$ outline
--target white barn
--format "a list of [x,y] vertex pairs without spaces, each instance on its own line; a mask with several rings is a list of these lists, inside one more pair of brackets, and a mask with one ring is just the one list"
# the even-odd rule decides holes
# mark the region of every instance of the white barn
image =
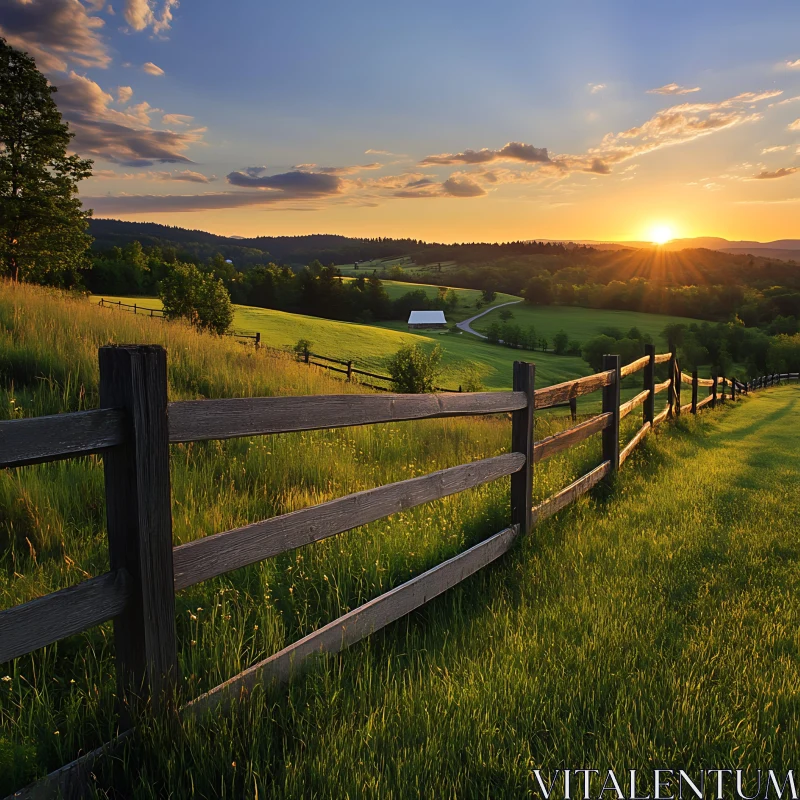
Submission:
[[443,310],[424,310],[422,311],[411,311],[408,321],[408,326],[409,330],[418,329],[446,329],[447,323]]

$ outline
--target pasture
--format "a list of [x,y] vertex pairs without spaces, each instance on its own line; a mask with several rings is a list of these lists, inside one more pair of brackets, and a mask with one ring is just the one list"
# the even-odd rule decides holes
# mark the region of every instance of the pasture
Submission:
[[[552,345],[553,337],[562,329],[566,331],[570,338],[582,343],[601,333],[602,329],[611,327],[619,329],[623,334],[635,326],[644,334],[648,334],[659,348],[664,348],[668,345],[662,334],[664,327],[670,324],[680,323],[688,325],[702,321],[684,317],[643,313],[641,312],[583,308],[570,306],[532,306],[522,303],[508,308],[513,314],[513,318],[509,321],[520,326],[524,329],[533,326],[539,335],[547,338]],[[485,334],[489,327],[495,322],[502,324],[499,313],[493,311],[478,319],[472,327],[476,330]]]

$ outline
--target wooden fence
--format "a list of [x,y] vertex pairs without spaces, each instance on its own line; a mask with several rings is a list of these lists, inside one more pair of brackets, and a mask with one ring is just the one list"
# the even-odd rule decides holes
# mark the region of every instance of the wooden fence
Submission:
[[[518,538],[602,481],[609,481],[648,432],[667,419],[698,410],[730,397],[798,375],[767,376],[745,385],[727,378],[700,379],[681,372],[673,353],[659,354],[649,345],[645,356],[622,367],[619,355],[606,355],[601,373],[535,390],[535,365],[515,361],[512,391],[418,395],[386,394],[246,398],[167,402],[167,353],[159,346],[109,346],[100,348],[100,409],[0,422],[0,467],[8,468],[95,453],[103,454],[110,571],[71,587],[0,612],[0,664],[113,619],[118,697],[122,699],[122,733],[114,742],[75,761],[15,796],[28,797],[77,792],[94,760],[125,740],[143,703],[155,714],[169,713],[181,700],[175,621],[175,593],[186,587],[416,506],[510,475],[510,526],[452,558],[342,616],[184,705],[180,713],[193,715],[224,706],[258,684],[281,684],[318,653],[335,653],[418,608],[506,553]],[[511,413],[511,452],[360,492],[173,547],[169,462],[169,444],[411,420]],[[534,507],[532,501],[534,465],[602,432],[602,460],[597,467]],[[602,412],[562,432],[534,442],[533,413],[602,390]],[[631,440],[620,449],[620,421],[641,406],[642,424]],[[642,391],[626,403],[620,403],[621,380],[642,371]],[[666,410],[654,415],[655,394],[668,391]],[[656,366],[669,363],[667,380],[655,383]],[[681,383],[691,386],[691,402],[681,405]],[[698,400],[699,387],[708,388],[709,396]]]

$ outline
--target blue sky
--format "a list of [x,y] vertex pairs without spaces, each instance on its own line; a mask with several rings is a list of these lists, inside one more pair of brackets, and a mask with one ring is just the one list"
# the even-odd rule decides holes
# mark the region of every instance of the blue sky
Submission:
[[420,237],[445,241],[544,237],[643,238],[655,226],[671,228],[675,234],[767,239],[800,235],[795,224],[800,198],[800,83],[800,2],[607,3],[303,2],[286,3],[141,0],[0,0],[0,28],[11,44],[28,50],[60,91],[55,97],[75,132],[74,150],[95,160],[95,176],[82,187],[82,195],[98,216],[145,219],[239,235],[319,232]]

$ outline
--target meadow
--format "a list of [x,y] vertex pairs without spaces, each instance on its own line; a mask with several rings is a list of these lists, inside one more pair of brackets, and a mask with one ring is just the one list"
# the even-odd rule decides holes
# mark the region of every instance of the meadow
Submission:
[[[531,306],[525,303],[508,307],[514,318],[509,321],[525,329],[531,326],[535,327],[538,335],[548,338],[551,348],[554,336],[561,330],[565,330],[571,339],[583,343],[602,332],[603,328],[617,328],[624,334],[635,326],[643,334],[649,335],[658,348],[667,348],[667,342],[662,333],[666,326],[672,324],[690,325],[702,321],[684,317],[643,313],[639,312],[581,308],[572,306]],[[493,323],[503,323],[498,312],[492,311],[479,319],[471,327],[484,334]]]
[[[260,694],[231,712],[167,728],[152,724],[99,777],[94,796],[335,797],[518,797],[534,789],[532,769],[591,764],[622,770],[652,764],[792,767],[798,756],[800,578],[794,520],[800,510],[800,389],[791,385],[757,394],[738,405],[680,421],[645,439],[610,490],[596,491],[538,528],[513,552],[457,588],[343,654],[326,659],[282,694]],[[508,524],[508,488],[505,480],[407,512],[191,588],[176,596],[183,696],[191,698],[273,651]],[[510,424],[503,414],[495,418],[433,420],[171,447],[174,539],[176,543],[362,489],[509,450]],[[256,352],[230,339],[198,334],[185,325],[114,313],[45,290],[1,284],[0,289],[0,419],[92,407],[97,403],[96,347],[109,341],[158,341],[168,348],[170,398],[346,392],[358,389],[274,352]],[[9,791],[114,735],[111,628],[104,626],[0,667],[0,791]],[[106,570],[102,468],[96,457],[0,472],[0,609]],[[599,436],[534,468],[534,495],[541,500],[599,461]],[[537,439],[558,429],[562,420],[537,414]],[[624,421],[626,437],[639,421],[634,413]]]

